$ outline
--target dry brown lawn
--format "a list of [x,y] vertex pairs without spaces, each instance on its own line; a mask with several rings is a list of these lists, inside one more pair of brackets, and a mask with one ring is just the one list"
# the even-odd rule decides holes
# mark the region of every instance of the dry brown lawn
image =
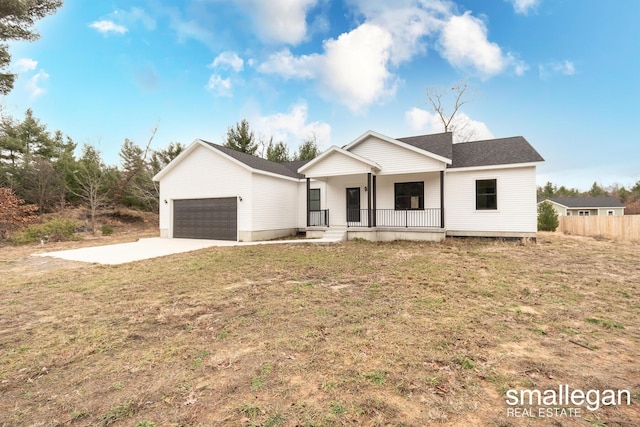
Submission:
[[[284,245],[219,248],[117,266],[92,265],[27,256],[32,252],[86,244],[81,242],[50,247],[0,248],[0,426],[335,426],[423,426],[432,424],[471,426],[640,426],[640,245],[542,233],[537,244],[454,238],[438,244],[349,242],[335,245]],[[508,417],[505,396],[507,389],[556,389],[561,384],[584,390],[631,390],[632,405],[607,406],[591,412],[583,405],[578,417]]]

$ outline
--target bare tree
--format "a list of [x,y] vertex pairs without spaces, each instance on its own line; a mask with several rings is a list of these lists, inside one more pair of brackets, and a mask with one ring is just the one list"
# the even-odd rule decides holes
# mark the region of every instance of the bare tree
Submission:
[[77,188],[69,190],[88,205],[90,212],[91,233],[95,235],[97,210],[107,202],[106,188],[109,180],[108,172],[101,159],[99,151],[90,145],[83,146],[83,153],[82,157],[78,163],[78,168],[73,175]]
[[432,112],[438,116],[443,126],[445,132],[454,132],[457,142],[470,141],[475,135],[475,131],[471,128],[468,118],[459,116],[460,108],[471,101],[469,91],[469,85],[466,81],[461,81],[449,88],[435,87],[427,87],[427,98],[431,106]]

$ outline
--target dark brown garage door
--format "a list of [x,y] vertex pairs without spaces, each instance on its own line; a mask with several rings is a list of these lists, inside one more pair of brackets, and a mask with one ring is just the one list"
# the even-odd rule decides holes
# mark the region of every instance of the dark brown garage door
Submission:
[[235,197],[229,198],[219,198],[176,200],[174,202],[174,220],[173,237],[178,238],[210,239],[219,240],[231,240],[235,241],[237,238],[237,202]]

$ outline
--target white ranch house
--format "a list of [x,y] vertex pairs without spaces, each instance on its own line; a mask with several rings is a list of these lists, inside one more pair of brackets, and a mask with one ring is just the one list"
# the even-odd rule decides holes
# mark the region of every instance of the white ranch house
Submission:
[[451,132],[395,139],[370,130],[342,148],[334,146],[311,161],[279,164],[198,139],[153,178],[160,183],[160,234],[168,238],[196,238],[247,241],[266,240],[305,232],[308,238],[331,234],[350,239],[358,237],[374,241],[405,240],[441,240],[448,236],[535,237],[537,229],[536,204],[536,166],[545,161],[523,137],[517,137],[453,144]]

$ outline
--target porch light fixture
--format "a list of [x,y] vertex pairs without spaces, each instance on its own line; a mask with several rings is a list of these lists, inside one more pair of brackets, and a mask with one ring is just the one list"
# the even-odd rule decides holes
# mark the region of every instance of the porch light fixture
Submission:
[[366,193],[368,189],[367,190],[367,186],[366,187],[365,185],[364,190]]
[[243,200],[241,196],[238,197],[238,198],[241,203]]
[[164,199],[164,204],[168,204],[168,203],[167,199]]

